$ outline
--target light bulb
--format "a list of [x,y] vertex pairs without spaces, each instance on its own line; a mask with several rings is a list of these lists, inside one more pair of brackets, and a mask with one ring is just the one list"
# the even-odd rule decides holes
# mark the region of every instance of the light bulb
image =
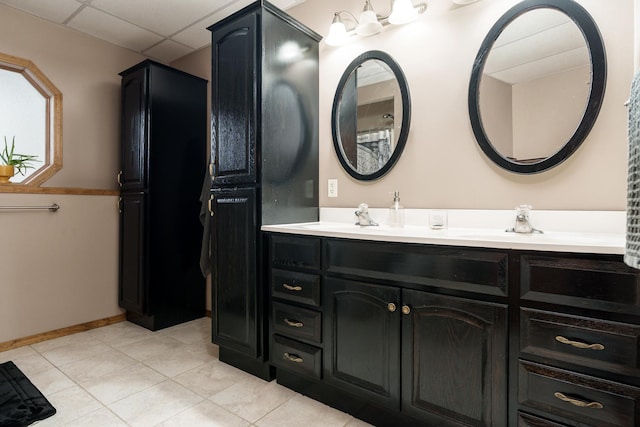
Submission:
[[359,17],[359,23],[356,28],[356,34],[363,36],[368,36],[373,35],[378,33],[382,30],[383,26],[379,21],[377,16],[371,5],[369,0],[367,0],[364,7],[362,12]]
[[326,44],[332,46],[337,46],[345,44],[348,40],[348,37],[346,27],[342,21],[337,12],[334,17],[325,41]]
[[419,14],[415,8],[410,0],[394,0],[391,16],[390,14],[389,19],[389,23],[396,25],[403,24],[407,23],[417,18]]

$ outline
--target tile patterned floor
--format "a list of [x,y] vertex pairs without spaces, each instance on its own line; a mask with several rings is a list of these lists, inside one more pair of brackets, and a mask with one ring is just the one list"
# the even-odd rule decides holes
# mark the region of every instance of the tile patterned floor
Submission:
[[119,427],[123,426],[144,427],[158,426],[169,427],[301,427],[364,427],[369,425],[348,415],[299,394],[276,383],[264,381],[219,361],[217,346],[210,343],[210,319],[204,318],[153,333],[128,321],[0,353],[0,363],[11,360],[24,372],[57,409],[55,416],[37,423],[38,427],[62,426],[69,427]]

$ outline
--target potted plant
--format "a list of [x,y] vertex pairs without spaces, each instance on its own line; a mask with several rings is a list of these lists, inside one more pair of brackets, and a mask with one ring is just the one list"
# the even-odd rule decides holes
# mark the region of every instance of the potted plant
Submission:
[[4,140],[4,149],[0,153],[0,184],[10,183],[9,179],[18,173],[24,176],[27,169],[34,168],[32,162],[38,161],[37,156],[24,154],[15,153],[15,136],[12,140],[11,148],[8,145],[7,139],[5,135]]

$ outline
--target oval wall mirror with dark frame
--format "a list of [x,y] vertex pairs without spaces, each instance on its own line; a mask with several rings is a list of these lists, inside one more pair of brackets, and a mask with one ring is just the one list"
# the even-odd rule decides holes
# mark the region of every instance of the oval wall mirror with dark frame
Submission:
[[339,82],[334,99],[332,111],[332,133],[335,150],[341,165],[351,176],[359,180],[372,180],[382,177],[395,165],[405,146],[409,130],[411,113],[410,98],[407,82],[401,68],[389,54],[379,51],[367,51],[353,60],[346,69]]
[[594,124],[602,104],[606,83],[606,56],[603,41],[594,20],[584,8],[572,0],[526,0],[509,9],[493,26],[483,41],[474,63],[471,75],[468,100],[470,119],[475,138],[483,152],[499,166],[510,171],[524,174],[541,172],[556,166],[568,158],[586,138]]

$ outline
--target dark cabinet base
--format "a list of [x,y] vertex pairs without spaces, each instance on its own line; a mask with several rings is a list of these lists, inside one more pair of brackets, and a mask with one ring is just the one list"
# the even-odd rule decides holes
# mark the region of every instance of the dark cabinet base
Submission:
[[267,381],[272,381],[275,377],[275,369],[267,362],[260,361],[260,360],[229,349],[225,347],[219,347],[219,360]]
[[204,317],[205,313],[201,310],[197,310],[192,312],[173,312],[171,317],[165,316],[157,317],[157,316],[141,314],[136,312],[127,311],[126,316],[127,321],[138,325],[148,329],[154,331],[177,325],[186,322],[198,319]]

